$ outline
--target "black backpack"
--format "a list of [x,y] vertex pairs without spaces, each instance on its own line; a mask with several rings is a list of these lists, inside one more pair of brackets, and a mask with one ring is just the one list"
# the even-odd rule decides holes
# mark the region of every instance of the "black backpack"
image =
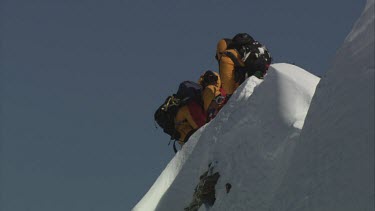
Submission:
[[154,118],[157,123],[163,130],[163,132],[169,135],[171,140],[177,140],[180,138],[180,134],[175,128],[174,119],[176,115],[178,110],[181,106],[181,101],[176,95],[172,95],[167,97],[167,98],[164,102],[156,111],[154,115]]
[[191,100],[195,100],[201,104],[201,98],[203,87],[199,84],[195,82],[191,81],[185,81],[181,83],[180,84],[176,95],[180,100],[181,98],[181,102],[184,106],[186,104]]
[[246,46],[246,45],[241,48],[245,51],[244,53],[245,57],[243,60],[245,66],[250,67],[254,72],[257,71],[263,71],[267,70],[272,61],[272,58],[267,48],[263,45],[257,41],[255,41],[249,45]]
[[[253,43],[255,40],[249,34],[245,33],[237,33],[232,39],[228,38],[224,38],[219,41],[220,42],[221,40],[225,41],[226,46],[226,50],[231,49],[237,49],[243,45],[247,44],[248,43]],[[215,59],[218,61],[220,61],[216,53],[215,55]],[[216,51],[217,53],[219,50],[217,47]],[[220,46],[216,46],[218,47]]]
[[202,87],[197,83],[190,81],[183,81],[179,86],[177,93],[167,97],[163,104],[157,109],[154,115],[154,119],[161,128],[163,128],[163,132],[169,135],[171,140],[177,140],[180,138],[180,134],[175,128],[175,124],[174,120],[179,109],[179,108],[188,103],[192,100],[195,100],[201,104],[201,99]]
[[235,66],[235,81],[241,84],[245,79],[255,74],[258,78],[262,78],[266,73],[272,61],[272,58],[267,48],[263,45],[257,41],[254,42],[244,45],[238,47],[237,50],[241,56],[245,65],[246,66],[241,66],[236,57],[230,52],[225,52],[226,55],[234,62]]

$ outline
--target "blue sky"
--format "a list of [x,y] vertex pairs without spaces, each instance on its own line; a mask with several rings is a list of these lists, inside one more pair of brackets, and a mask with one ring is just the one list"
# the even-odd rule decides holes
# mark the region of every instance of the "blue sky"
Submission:
[[294,63],[316,75],[322,75],[328,70],[330,62],[365,5],[365,1],[338,0],[326,1],[322,0],[308,1],[289,0],[281,1],[227,1],[221,0],[195,1],[122,1],[118,0],[104,1],[57,1],[53,0],[21,1],[2,0],[0,4],[0,30],[1,50],[0,54],[1,102],[0,122],[1,126],[1,165],[0,184],[1,188],[0,209],[9,211],[28,210],[34,211],[87,210],[130,210],[146,192],[174,154],[168,143],[168,137],[155,127],[153,113],[166,97],[177,89],[179,82],[186,80],[197,80],[199,75],[207,69],[218,70],[214,56],[216,43],[220,38],[233,36],[239,32],[247,32],[268,47],[274,58],[274,62],[285,62]]

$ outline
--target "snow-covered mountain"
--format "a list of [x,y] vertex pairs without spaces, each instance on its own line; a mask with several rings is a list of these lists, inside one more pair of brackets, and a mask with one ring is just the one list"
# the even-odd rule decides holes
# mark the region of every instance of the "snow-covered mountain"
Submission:
[[[264,82],[253,76],[239,88],[228,103],[214,120],[196,132],[172,160],[146,195],[134,210],[162,210],[180,210],[189,205],[200,176],[206,170],[209,163],[213,161],[217,161],[216,169],[221,175],[216,188],[217,192],[214,207],[219,210],[237,210],[241,207],[250,207],[257,208],[270,204],[273,194],[281,183],[283,176],[286,172],[293,149],[300,132],[319,78],[295,66],[287,64],[273,64]],[[232,187],[231,193],[225,194],[225,183],[230,183]]]
[[345,41],[333,62],[333,66],[321,80],[314,95],[310,110],[306,118],[306,122],[296,146],[287,175],[276,196],[271,210],[280,210],[291,211],[295,210],[344,211],[366,211],[375,210],[374,198],[374,111],[374,0],[369,0],[364,11]]
[[[264,80],[251,77],[241,85],[215,119],[197,131],[171,161],[141,201],[134,207],[134,211],[161,210],[183,210],[191,202],[195,187],[198,183],[200,175],[206,171],[209,163],[216,162],[215,170],[221,174],[216,187],[216,202],[209,210],[275,210],[280,211],[327,210],[374,210],[374,0],[368,0],[365,10],[339,51],[331,69],[319,82],[319,78],[298,67],[288,64],[273,64]],[[228,194],[225,186],[228,182],[233,186]],[[203,205],[199,210],[207,210]]]

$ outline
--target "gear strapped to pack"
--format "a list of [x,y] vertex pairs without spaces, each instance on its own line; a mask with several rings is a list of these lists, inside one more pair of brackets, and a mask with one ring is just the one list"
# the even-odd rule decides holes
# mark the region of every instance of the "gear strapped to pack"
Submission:
[[[162,128],[164,133],[170,135],[170,140],[169,145],[172,140],[178,141],[181,137],[180,132],[176,130],[176,125],[187,122],[185,121],[175,122],[175,118],[180,108],[186,105],[188,108],[193,120],[197,125],[199,127],[203,126],[206,122],[206,114],[203,108],[203,105],[201,97],[202,88],[201,85],[191,81],[185,81],[180,84],[178,90],[174,95],[168,96],[164,103],[155,111],[154,118],[158,125]],[[173,147],[175,152],[177,152],[174,141]],[[186,142],[186,137],[185,140],[179,140]],[[192,133],[187,136],[188,138]]]
[[272,58],[268,51],[268,49],[263,45],[256,41],[253,42],[253,43],[239,47],[237,51],[241,56],[243,64],[241,64],[233,53],[225,50],[224,54],[231,59],[234,64],[235,68],[234,73],[234,81],[240,84],[247,78],[253,75],[259,78],[263,78],[270,65],[272,61]]
[[163,132],[169,135],[171,140],[175,140],[179,139],[181,135],[180,134],[175,128],[174,122],[174,118],[176,114],[181,103],[181,100],[179,99],[174,95],[170,96],[168,96],[166,100],[164,102],[156,111],[154,115],[154,118],[157,123],[163,130]]

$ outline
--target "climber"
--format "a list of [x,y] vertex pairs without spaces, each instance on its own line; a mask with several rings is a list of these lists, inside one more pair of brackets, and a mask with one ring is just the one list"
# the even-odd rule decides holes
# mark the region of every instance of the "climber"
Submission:
[[210,70],[208,70],[201,76],[199,80],[199,84],[201,84],[203,88],[202,97],[203,103],[203,107],[207,114],[207,120],[209,121],[213,119],[226,102],[226,96],[225,92],[221,87],[221,82],[219,74]]

